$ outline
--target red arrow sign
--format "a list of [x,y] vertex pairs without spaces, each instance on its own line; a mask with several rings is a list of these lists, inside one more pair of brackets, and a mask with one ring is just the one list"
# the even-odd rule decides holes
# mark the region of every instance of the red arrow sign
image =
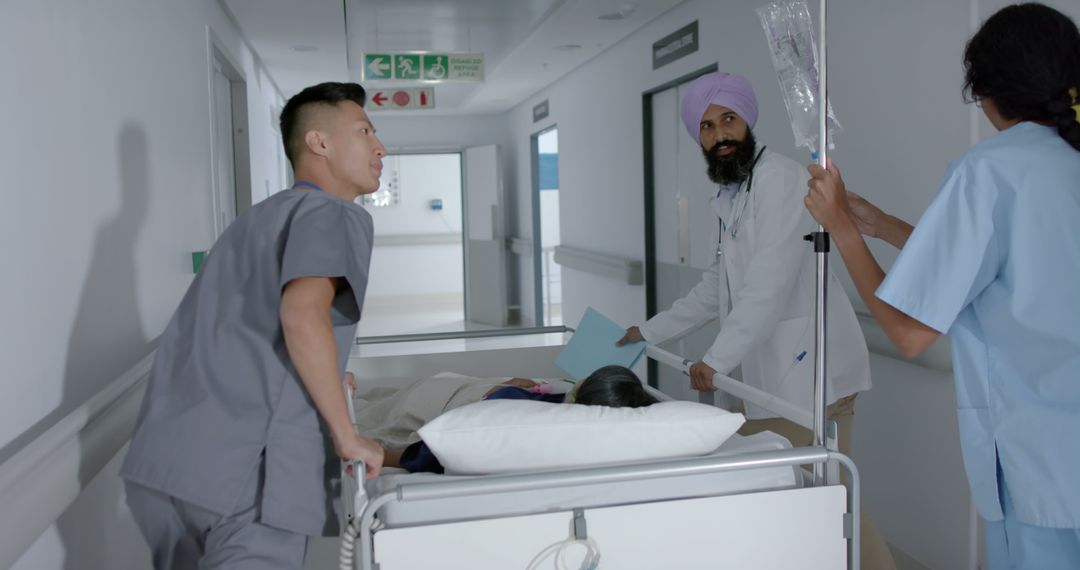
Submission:
[[384,102],[389,99],[383,95],[383,92],[377,91],[372,98],[372,103],[373,101],[377,107],[382,107]]

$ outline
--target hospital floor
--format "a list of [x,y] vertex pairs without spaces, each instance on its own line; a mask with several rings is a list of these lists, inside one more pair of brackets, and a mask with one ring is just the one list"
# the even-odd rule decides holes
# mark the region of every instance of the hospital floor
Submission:
[[371,297],[367,299],[357,331],[357,337],[469,330],[465,328],[463,295],[432,295]]
[[[367,299],[356,335],[360,337],[407,334],[485,330],[500,328],[495,326],[465,320],[463,295],[417,295],[415,296],[392,296],[372,297]],[[561,304],[551,304],[550,308],[549,325],[562,325]],[[512,321],[508,326],[513,327],[521,325]]]

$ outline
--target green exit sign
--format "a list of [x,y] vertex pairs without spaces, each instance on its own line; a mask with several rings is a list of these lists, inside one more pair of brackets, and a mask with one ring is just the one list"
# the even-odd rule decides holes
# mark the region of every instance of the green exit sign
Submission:
[[377,81],[465,82],[484,82],[484,68],[483,55],[478,53],[399,52],[401,53],[363,53],[362,80],[366,82]]

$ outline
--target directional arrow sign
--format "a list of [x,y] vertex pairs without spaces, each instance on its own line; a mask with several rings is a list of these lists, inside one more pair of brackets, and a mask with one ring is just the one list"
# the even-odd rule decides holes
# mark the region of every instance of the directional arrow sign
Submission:
[[392,70],[392,56],[389,54],[373,54],[369,53],[364,55],[364,80],[379,80],[392,79],[393,75]]
[[368,110],[372,111],[429,109],[435,108],[434,89],[430,87],[422,88],[400,88],[371,91]]

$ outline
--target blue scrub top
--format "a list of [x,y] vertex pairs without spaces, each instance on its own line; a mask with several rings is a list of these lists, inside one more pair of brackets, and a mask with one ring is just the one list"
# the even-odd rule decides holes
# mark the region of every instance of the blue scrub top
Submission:
[[924,214],[876,296],[920,322],[949,335],[952,347],[961,440],[965,464],[979,514],[990,522],[1003,519],[995,473],[999,461],[1020,522],[1045,527],[1080,528],[1080,153],[1068,145],[1053,129],[1025,121],[978,144],[951,164],[937,197]]

